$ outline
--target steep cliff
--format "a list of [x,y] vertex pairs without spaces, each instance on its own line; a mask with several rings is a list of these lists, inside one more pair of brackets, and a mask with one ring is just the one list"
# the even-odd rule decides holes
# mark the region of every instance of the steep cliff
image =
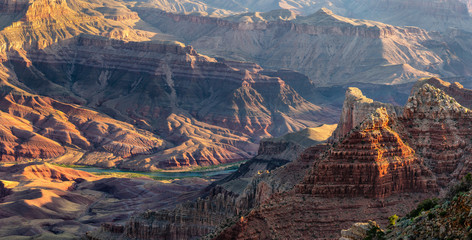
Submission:
[[[320,100],[321,96],[315,90],[315,83],[323,79],[331,84],[349,81],[368,81],[396,83],[422,76],[440,74],[451,75],[466,74],[469,44],[457,42],[452,46],[465,48],[451,50],[450,46],[442,44],[443,38],[414,27],[396,27],[377,22],[352,19],[339,16],[326,9],[308,16],[297,16],[291,11],[277,11],[266,13],[247,13],[226,18],[205,17],[197,14],[171,14],[149,8],[146,2],[134,4],[109,0],[89,2],[79,0],[46,2],[41,0],[29,1],[3,1],[1,6],[5,14],[4,26],[0,31],[2,44],[0,74],[3,95],[11,90],[47,96],[65,103],[78,104],[130,124],[133,128],[156,134],[170,142],[164,149],[143,138],[132,139],[135,135],[117,145],[98,146],[108,153],[96,153],[105,160],[99,166],[117,166],[138,170],[153,170],[165,168],[188,168],[211,165],[250,158],[256,154],[257,144],[262,137],[271,137],[336,121],[338,110]],[[198,49],[220,56],[254,60],[275,68],[285,67],[313,71],[314,81],[301,74],[287,70],[271,73],[252,63],[217,59],[198,54],[193,48],[174,41],[158,41],[158,39],[179,40],[197,45]],[[50,153],[35,154],[27,158],[50,158],[62,156],[69,143],[83,150],[90,150],[82,140],[81,145],[72,139],[51,139],[62,145]],[[161,3],[184,7],[192,1],[165,1]],[[72,128],[56,134],[67,135],[70,129],[72,135],[77,134]],[[350,66],[351,59],[359,59],[359,66]],[[141,148],[139,142],[153,147]],[[204,35],[213,35],[215,39],[207,39]],[[96,164],[96,160],[85,160],[91,164]],[[88,143],[92,145],[97,143],[87,138]],[[10,141],[10,148],[17,146]],[[454,36],[462,36],[459,30]]]
[[147,7],[154,7],[169,12],[181,13],[196,12],[202,15],[224,16],[232,13],[245,12],[266,12],[274,10],[280,11],[285,10],[304,15],[308,15],[313,13],[324,7],[331,9],[336,13],[345,16],[364,19],[369,19],[384,22],[395,25],[408,26],[417,26],[433,30],[444,30],[450,27],[463,27],[468,28],[467,23],[470,23],[469,13],[471,8],[470,0],[401,0],[383,0],[379,1],[369,0],[339,0],[331,1],[323,0],[319,1],[311,0],[293,0],[289,1],[281,0],[262,0],[258,1],[248,0],[236,0],[227,2],[223,2],[215,0],[203,0],[199,1],[193,0],[174,0],[172,1],[164,0],[158,1],[151,1],[141,4]]
[[[236,188],[234,183],[242,184],[244,178],[233,177],[213,188],[207,198],[187,206],[184,214],[174,214],[183,212],[177,209],[165,214],[147,218],[142,215],[133,218],[118,235],[109,235],[115,227],[104,226],[100,232],[89,233],[90,239],[110,239],[119,235],[125,239],[140,236],[148,238],[155,236],[177,238],[180,231],[197,235],[210,232],[207,238],[220,239],[294,238],[308,237],[321,239],[338,237],[341,229],[345,229],[359,221],[375,220],[382,224],[386,224],[388,216],[395,214],[404,215],[413,209],[418,201],[435,196],[446,188],[445,181],[454,182],[459,178],[455,175],[446,175],[436,169],[429,159],[419,154],[416,148],[429,147],[434,154],[434,147],[441,148],[441,143],[433,142],[428,145],[415,145],[412,139],[415,132],[414,128],[408,126],[409,121],[428,120],[428,115],[445,116],[461,113],[446,121],[452,121],[451,125],[463,130],[468,129],[466,109],[439,89],[425,83],[414,90],[401,116],[389,112],[383,107],[375,109],[341,139],[330,146],[320,145],[306,149],[296,160],[269,172],[258,172],[259,176],[252,179],[245,189]],[[444,158],[433,158],[437,165],[449,165],[451,159],[458,163],[456,172],[471,171],[467,158]],[[161,221],[169,218],[186,219],[190,227],[174,231]],[[205,221],[198,222],[189,217],[191,209],[213,209],[209,211],[194,211],[194,216],[202,216]],[[373,101],[369,101],[357,90],[355,95],[360,103],[376,105]],[[218,226],[210,224],[211,219],[227,219]],[[457,147],[455,151],[466,151],[468,144]],[[244,176],[241,171],[249,168],[245,165],[235,175]],[[227,201],[228,207],[220,208],[222,202]],[[349,89],[346,94],[351,96],[354,89]],[[127,229],[133,229],[132,234],[127,236]],[[464,130],[464,137],[470,135]],[[217,212],[217,216],[207,217]]]
[[18,51],[20,55],[23,55],[25,49],[43,49],[61,40],[68,39],[83,33],[95,34],[114,38],[130,40],[147,40],[150,35],[143,31],[135,30],[123,23],[106,18],[104,14],[94,10],[94,9],[107,4],[103,2],[90,2],[78,0],[69,1],[61,0],[53,1],[41,0],[27,1],[5,0],[0,3],[0,11],[7,13],[1,17],[4,22],[1,26],[0,31],[1,52],[8,51]]
[[472,116],[470,110],[462,106],[453,98],[447,95],[442,91],[428,84],[424,84],[418,91],[411,96],[404,110],[403,123],[407,131],[411,146],[415,149],[417,154],[423,158],[430,169],[436,173],[441,181],[439,183],[445,185],[449,182],[451,178],[459,178],[470,170],[470,164],[467,157],[470,153],[470,120]]

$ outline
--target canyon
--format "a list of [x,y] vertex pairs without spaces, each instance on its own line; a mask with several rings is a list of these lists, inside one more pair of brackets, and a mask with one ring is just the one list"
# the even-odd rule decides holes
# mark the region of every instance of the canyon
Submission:
[[[472,90],[467,89],[472,78],[472,20],[469,0],[307,1],[265,1],[164,0],[135,2],[116,0],[0,0],[0,226],[0,238],[106,239],[290,239],[295,238],[334,239],[354,223],[375,220],[382,228],[391,214],[406,215],[422,200],[447,194],[448,188],[472,171],[470,158]],[[204,171],[231,165],[237,166],[230,175],[207,178],[152,179],[143,175],[97,175],[61,166],[111,168],[115,171]],[[457,202],[441,208],[454,211],[470,200],[464,193]],[[411,234],[410,229],[398,230],[399,234]]]
[[[185,14],[165,12],[158,6],[149,6],[143,3],[132,6],[125,2],[115,1],[86,2],[81,0],[46,2],[37,0],[32,4],[3,1],[2,6],[7,25],[0,31],[2,46],[2,95],[16,100],[24,95],[54,99],[55,104],[73,105],[103,114],[114,122],[99,126],[100,130],[93,130],[76,119],[71,114],[89,114],[82,111],[63,112],[67,120],[56,117],[46,125],[39,119],[33,119],[30,106],[20,112],[3,106],[2,111],[31,122],[30,136],[22,136],[10,129],[4,133],[9,142],[2,150],[2,158],[9,161],[20,161],[39,158],[66,164],[79,164],[149,171],[164,169],[187,169],[249,159],[256,154],[259,141],[265,137],[277,137],[289,132],[335,123],[340,113],[341,97],[335,101],[325,94],[332,85],[339,84],[344,87],[353,82],[384,84],[407,83],[417,78],[429,76],[462,76],[467,79],[472,46],[462,39],[465,33],[460,29],[450,38],[415,27],[398,27],[377,22],[343,17],[323,8],[308,16],[299,16],[289,10],[278,10],[266,13],[244,13],[223,18]],[[110,143],[101,136],[93,136],[97,131],[112,131],[116,142]],[[398,104],[403,104],[395,94],[389,101]],[[377,85],[365,85],[363,89],[369,91]]]
[[[36,136],[36,144],[26,141],[32,136],[21,136],[17,133],[5,132],[7,139],[24,139],[22,144],[11,143],[2,150],[5,161],[18,161],[39,158],[64,163],[80,164],[148,171],[169,168],[189,168],[243,160],[254,156],[258,142],[262,137],[279,136],[287,132],[334,122],[336,112],[328,106],[320,107],[306,100],[280,77],[263,75],[261,67],[253,63],[219,60],[199,54],[191,47],[177,42],[149,41],[148,34],[131,28],[122,22],[132,21],[136,19],[123,20],[119,17],[84,14],[86,3],[78,1],[73,5],[59,2],[52,5],[40,3],[24,6],[26,12],[18,10],[18,6],[8,10],[9,14],[23,16],[17,23],[3,29],[5,53],[2,95],[7,99],[1,110],[30,122],[29,134]],[[53,105],[69,105],[76,109],[85,108],[105,114],[100,121],[108,117],[113,124],[86,123],[88,118],[99,118],[99,113],[89,117],[90,112],[58,109],[54,106],[40,106],[48,109],[38,114],[22,99],[30,95],[34,98],[55,98]],[[57,34],[57,24],[68,29],[81,29],[72,32]],[[32,149],[26,146],[41,145],[42,140],[50,152]],[[97,24],[103,28],[114,29],[108,33],[91,26]],[[14,36],[15,31],[24,31],[25,35]],[[112,138],[120,138],[119,143],[109,143]],[[5,2],[5,8],[10,9],[11,2]],[[28,31],[28,25],[34,25],[34,31]],[[126,132],[122,132],[119,125],[126,126]],[[46,116],[53,119],[44,123]],[[29,46],[28,42],[42,44]],[[111,132],[111,136],[99,136]],[[311,84],[309,79],[305,79],[307,85]],[[21,112],[13,108],[22,108]]]
[[[436,78],[420,80],[413,89],[407,104],[400,110],[392,111],[395,107],[373,101],[364,96],[358,88],[347,89],[345,107],[360,106],[344,113],[338,126],[338,130],[357,122],[347,133],[338,132],[338,137],[330,143],[306,148],[296,159],[272,169],[254,172],[249,185],[238,183],[246,188],[239,193],[226,182],[216,183],[209,189],[206,197],[196,201],[186,203],[171,211],[154,211],[136,215],[119,231],[107,224],[95,232],[88,233],[88,239],[112,239],[118,237],[122,239],[151,239],[157,236],[170,239],[191,238],[202,236],[211,239],[299,238],[330,239],[339,237],[342,229],[346,229],[356,222],[374,220],[385,225],[389,216],[396,214],[403,216],[412,210],[418,202],[444,193],[451,182],[456,182],[471,170],[467,155],[471,143],[468,123],[472,112],[444,92],[453,88],[469,98],[468,89],[458,88],[458,84],[450,84]],[[412,123],[429,120],[439,117],[451,127],[443,132],[440,127],[430,128],[427,123],[421,127]],[[249,168],[243,166],[230,178],[233,182],[244,179],[248,175],[234,176]],[[449,151],[457,153],[444,158],[440,155],[435,155],[436,151]],[[266,153],[266,147],[261,143],[260,154]],[[178,218],[178,230],[171,228]],[[270,145],[277,154],[276,145]],[[367,111],[369,103],[372,111]],[[435,131],[434,135],[425,133]],[[430,138],[424,136],[439,136]],[[272,158],[273,163],[278,158]]]

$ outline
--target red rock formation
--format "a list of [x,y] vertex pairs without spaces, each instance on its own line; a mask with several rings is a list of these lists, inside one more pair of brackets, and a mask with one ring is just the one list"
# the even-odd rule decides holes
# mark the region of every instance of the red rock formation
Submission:
[[95,175],[82,171],[46,164],[38,165],[40,164],[32,164],[28,166],[21,165],[18,167],[18,171],[15,171],[16,167],[11,167],[10,172],[19,174],[23,175],[27,179],[40,179],[54,181],[52,180],[67,181],[75,181],[79,179],[88,180],[93,180],[97,178]]
[[[440,176],[439,180],[441,184],[445,185],[452,179],[461,177],[470,167],[467,160],[470,153],[470,149],[472,129],[471,121],[472,117],[470,110],[462,106],[453,98],[447,95],[442,91],[428,84],[424,84],[410,97],[404,111],[403,117],[401,120],[408,134],[409,142],[416,151],[418,155],[425,159],[425,162],[431,170]],[[453,86],[450,90],[454,90]]]
[[376,199],[360,197],[344,198],[321,198],[306,194],[298,194],[293,191],[289,191],[279,195],[272,196],[271,199],[253,210],[248,214],[233,221],[233,225],[226,227],[213,238],[221,240],[226,239],[338,239],[341,229],[345,229],[361,219],[365,221],[374,219],[382,224],[387,224],[386,218],[394,214],[402,215],[407,213],[417,204],[414,202],[433,196],[430,194],[399,194],[383,199]]
[[[248,210],[260,205],[265,202],[274,194],[282,192],[292,188],[305,174],[311,164],[310,159],[316,158],[326,150],[326,145],[322,144],[312,147],[305,154],[306,158],[300,158],[286,164],[292,158],[282,159],[289,156],[276,152],[272,153],[274,158],[270,159],[268,149],[277,149],[281,141],[291,139],[290,146],[301,144],[297,148],[304,144],[305,138],[295,140],[294,135],[306,134],[307,130],[302,132],[288,134],[278,139],[267,140],[264,146],[261,146],[261,160],[257,157],[242,165],[239,170],[226,178],[210,186],[202,198],[197,201],[183,204],[172,210],[149,211],[132,217],[128,223],[123,227],[116,225],[103,225],[100,230],[88,233],[87,237],[92,240],[101,239],[128,238],[132,239],[136,238],[151,239],[155,238],[170,239],[190,239],[221,231],[221,225],[231,225],[235,220],[239,221],[239,216],[247,214]],[[320,134],[319,138],[326,138],[325,134]],[[318,138],[314,134],[310,138]],[[334,126],[330,126],[331,132]],[[288,150],[285,147],[282,151]]]
[[[425,83],[411,96],[402,116],[398,118],[394,114],[390,115],[386,108],[379,108],[326,151],[316,148],[308,148],[296,161],[255,178],[237,198],[234,206],[235,197],[225,199],[231,203],[229,208],[222,208],[221,212],[239,213],[238,217],[228,218],[226,224],[215,227],[209,217],[199,222],[184,220],[192,227],[180,229],[185,232],[197,233],[196,229],[208,227],[215,231],[206,237],[217,239],[268,239],[311,238],[330,239],[338,237],[341,229],[349,227],[355,222],[373,219],[385,225],[387,217],[394,214],[403,215],[407,213],[421,200],[437,195],[446,181],[450,182],[472,166],[467,158],[460,155],[454,156],[451,151],[466,152],[470,143],[455,145],[472,135],[466,122],[470,123],[469,110],[461,106],[453,99],[440,90]],[[139,232],[152,239],[152,234],[162,234],[161,229],[167,229],[173,221],[170,217],[163,226],[146,225],[146,221],[155,221],[155,217],[134,220],[139,227]],[[433,129],[428,127],[435,118],[442,119],[452,127],[446,131],[437,126]],[[453,137],[451,143],[438,142],[434,135],[440,135],[442,140]],[[194,211],[195,216],[207,216],[203,207],[200,211]],[[430,153],[434,157],[423,157],[416,149]],[[412,127],[406,125],[423,121],[425,126]],[[436,148],[445,152],[446,159],[434,155],[439,153]],[[433,139],[430,144],[422,144],[423,139]],[[175,232],[167,237],[177,237]],[[180,214],[172,217],[182,219]],[[202,201],[209,205],[213,201]],[[459,133],[459,129],[463,129],[463,135]],[[428,135],[428,131],[437,133]],[[451,170],[455,174],[447,175]],[[346,120],[353,117],[345,116]]]
[[409,192],[425,192],[434,191],[435,184],[431,177],[431,172],[425,168],[421,161],[415,155],[414,150],[405,144],[395,129],[399,127],[394,117],[389,116],[385,108],[380,108],[368,117],[342,140],[326,153],[325,157],[315,163],[315,166],[302,183],[298,187],[299,192],[312,194],[323,197],[347,197],[364,196],[374,198],[384,198],[396,193]]
[[0,147],[1,159],[5,161],[18,161],[37,158],[48,159],[59,157],[66,153],[64,146],[74,146],[87,151],[105,151],[121,157],[128,157],[139,154],[149,154],[164,146],[164,141],[159,139],[154,135],[148,132],[136,129],[132,125],[112,119],[102,114],[73,105],[56,101],[46,97],[10,93],[0,99],[0,117],[3,123],[1,130],[3,143]]
[[1,124],[0,129],[0,137],[1,141],[0,150],[0,161],[5,161],[9,162],[19,160],[41,158],[52,158],[62,156],[65,152],[64,147],[52,140],[34,132],[34,128],[31,123],[7,113],[0,112],[0,120]]
[[[469,44],[455,41],[440,35],[431,33],[416,27],[395,27],[399,26],[413,26],[404,24],[393,26],[377,22],[353,19],[337,15],[325,9],[308,16],[299,16],[292,20],[272,20],[248,21],[247,19],[260,19],[262,14],[246,14],[223,19],[201,16],[166,13],[156,9],[138,8],[141,18],[166,33],[188,39],[189,43],[203,53],[208,54],[255,61],[267,68],[278,69],[282,68],[295,69],[327,85],[340,84],[351,82],[380,83],[389,83],[394,84],[437,75],[460,75],[469,76],[470,63],[459,59],[451,53],[458,51],[470,57],[472,50]],[[466,16],[462,26],[471,27],[472,18]],[[427,59],[433,59],[445,65],[431,65]],[[464,32],[453,39],[469,38]],[[201,31],[211,31],[211,37],[201,35]],[[377,5],[379,1],[369,1],[369,6]],[[361,3],[352,3],[360,8],[366,7]],[[452,51],[444,54],[438,49],[445,49]],[[391,4],[378,4],[380,8]],[[408,1],[401,0],[402,4],[408,5]],[[425,0],[417,0],[419,2],[427,4]],[[264,41],[267,37],[275,41]],[[454,18],[455,14],[447,14]],[[357,41],[360,37],[364,41]]]
[[441,90],[445,92],[448,96],[452,96],[457,102],[463,106],[468,108],[472,108],[472,89],[465,89],[461,84],[457,82],[451,83],[444,81],[438,78],[432,78],[422,79],[418,81],[412,89],[411,92],[413,94],[420,88],[425,84],[428,84]]
[[378,108],[382,107],[386,108],[388,113],[392,115],[396,115],[398,111],[393,105],[377,102],[369,98],[365,97],[362,93],[360,89],[351,87],[346,91],[346,96],[344,101],[343,106],[341,117],[338,126],[333,135],[333,139],[330,141],[337,141],[345,137],[353,128],[357,126],[363,121],[374,111]]
[[[279,77],[272,77],[261,74],[262,68],[256,64],[220,61],[197,53],[192,47],[177,43],[151,42],[128,42],[87,35],[83,35],[72,39],[58,42],[57,46],[46,50],[28,49],[27,57],[32,66],[28,67],[22,54],[9,54],[9,62],[17,69],[26,68],[16,76],[23,80],[25,85],[41,94],[65,101],[72,101],[92,108],[159,134],[174,145],[163,151],[159,148],[152,148],[153,144],[144,139],[142,143],[134,143],[132,139],[123,139],[124,143],[113,142],[102,147],[107,152],[112,152],[115,157],[134,157],[128,161],[124,161],[121,167],[137,170],[156,170],[160,168],[186,168],[238,161],[250,158],[256,153],[258,141],[264,136],[276,136],[308,127],[318,126],[320,122],[333,122],[336,114],[328,108],[321,108],[303,98],[288,84]],[[103,140],[102,134],[113,129],[106,126],[71,118],[78,131],[91,130],[97,138],[85,136],[86,140],[61,132],[55,132],[48,126],[48,137],[69,143],[90,150],[86,145],[93,145]],[[137,154],[148,154],[146,157],[134,158]],[[72,62],[67,59],[72,55],[77,60]],[[64,72],[59,69],[73,69],[73,72]],[[58,86],[55,91],[50,91],[50,86]],[[140,148],[147,144],[149,148]]]

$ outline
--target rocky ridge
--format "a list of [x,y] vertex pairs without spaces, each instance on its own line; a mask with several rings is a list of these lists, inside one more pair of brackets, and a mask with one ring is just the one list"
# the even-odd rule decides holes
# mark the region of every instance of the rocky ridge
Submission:
[[[408,123],[410,115],[404,113],[399,116],[382,107],[376,109],[343,137],[330,146],[320,145],[306,149],[296,160],[269,172],[259,172],[260,176],[252,179],[249,185],[236,197],[228,197],[237,191],[234,185],[224,183],[213,189],[215,195],[210,194],[207,198],[213,200],[188,206],[184,216],[188,217],[188,209],[199,209],[195,206],[207,206],[220,214],[218,219],[228,219],[218,227],[207,228],[207,223],[197,228],[194,221],[190,221],[193,230],[181,230],[194,233],[211,233],[205,237],[213,239],[301,238],[310,232],[312,238],[337,238],[341,228],[346,228],[362,216],[363,221],[374,219],[385,225],[387,217],[396,214],[405,214],[415,207],[415,202],[435,196],[444,190],[443,175],[436,173],[429,162],[419,155],[410,141]],[[171,229],[161,224],[159,214],[146,219],[143,214],[132,219],[118,235],[125,239],[143,235],[151,237],[155,234],[163,234],[159,229]],[[424,84],[413,93],[403,112],[410,111],[410,105],[419,99],[429,99],[428,96],[445,95],[442,91],[428,84]],[[457,102],[445,98],[448,104],[439,98],[432,98],[439,104],[444,104],[443,111],[453,113]],[[90,239],[110,239],[109,230],[105,225],[100,232],[90,233]],[[424,114],[435,115],[437,110],[417,105],[415,109],[430,109]],[[468,171],[467,159],[459,158],[463,172]],[[457,123],[459,128],[463,127],[460,119],[451,116],[447,118]],[[219,200],[226,200],[230,207],[221,209]],[[167,237],[178,237],[175,231],[165,231]],[[133,234],[127,236],[127,229],[133,228]],[[241,178],[229,178],[233,181],[241,183]],[[251,169],[243,165],[236,174],[241,174],[241,169]],[[450,176],[447,181],[454,181],[458,177]],[[354,89],[348,89],[347,94],[351,96]],[[356,97],[365,100],[360,92]],[[156,227],[148,228],[151,221]],[[436,142],[431,145],[440,146],[441,142]],[[341,119],[353,119],[344,115]],[[181,218],[172,214],[170,218]],[[433,90],[438,94],[427,93]],[[339,208],[349,210],[340,212]],[[304,213],[299,216],[293,213]],[[439,163],[445,160],[437,159]],[[207,220],[208,215],[203,214]]]
[[[256,64],[244,62],[218,60],[199,54],[190,46],[170,41],[147,41],[151,35],[144,31],[128,28],[139,20],[133,12],[114,1],[88,2],[77,0],[72,2],[58,1],[48,5],[40,1],[22,5],[11,1],[5,1],[2,6],[18,22],[1,29],[6,43],[2,53],[2,95],[33,95],[46,96],[65,104],[72,103],[106,114],[111,118],[131,124],[127,127],[138,133],[129,134],[119,144],[103,142],[103,136],[85,136],[80,127],[87,127],[78,119],[56,120],[69,127],[60,127],[61,131],[55,131],[50,120],[44,127],[29,112],[31,108],[22,108],[22,113],[15,113],[15,117],[26,118],[36,128],[33,132],[38,133],[34,145],[47,145],[50,151],[34,150],[19,153],[20,144],[11,142],[18,137],[13,133],[8,133],[10,141],[3,155],[10,160],[43,159],[59,158],[73,152],[74,158],[68,158],[69,163],[75,163],[111,167],[115,166],[138,170],[153,170],[165,168],[191,168],[247,159],[255,155],[258,141],[263,137],[275,136],[309,127],[316,127],[322,122],[332,122],[337,113],[328,107],[322,108],[306,100],[281,78],[267,76],[260,73],[264,70]],[[12,113],[14,105],[7,102],[2,111]],[[101,134],[112,129],[108,126],[100,130]],[[54,31],[61,31],[61,26],[68,29],[59,35]],[[168,144],[159,141],[161,137],[168,139]],[[113,31],[112,37],[107,31]]]
[[[1,156],[2,162],[17,162],[34,159],[55,159],[59,162],[72,163],[97,164],[106,167],[114,166],[116,161],[136,155],[143,154],[149,154],[164,148],[167,143],[150,132],[138,129],[129,124],[115,120],[97,112],[74,105],[60,102],[46,97],[11,93],[0,98],[0,117],[3,121],[1,134],[4,143],[1,149]],[[96,152],[102,152],[101,156],[96,156]],[[67,155],[64,159],[58,158]],[[101,160],[96,158],[106,158]]]
[[421,212],[420,215],[414,218],[402,218],[385,238],[393,238],[411,236],[416,236],[419,238],[432,238],[445,239],[449,238],[462,239],[468,239],[472,234],[469,227],[471,223],[470,218],[470,209],[472,198],[470,191],[461,193],[449,201],[445,201],[441,204],[437,204],[434,208]]
[[416,150],[417,154],[421,156],[432,171],[439,175],[439,183],[443,185],[447,184],[451,177],[460,179],[465,174],[469,171],[469,162],[466,157],[469,153],[470,140],[467,136],[469,135],[470,123],[468,119],[472,117],[470,110],[462,106],[453,98],[447,95],[442,91],[426,83],[414,94],[410,97],[409,101],[404,110],[404,125],[409,134],[411,146]]
[[[470,75],[466,69],[458,66],[468,66],[469,62],[461,60],[471,55],[471,49],[467,43],[457,44],[458,39],[465,38],[467,33],[459,30],[454,32],[454,38],[448,38],[452,33],[443,34],[431,33],[416,27],[398,27],[378,22],[348,18],[337,15],[326,8],[307,16],[298,16],[294,19],[264,20],[263,14],[241,15],[240,19],[234,16],[226,19],[163,12],[157,9],[149,9],[135,8],[141,18],[161,31],[174,36],[179,40],[193,46],[201,52],[209,55],[248,61],[256,61],[264,67],[278,69],[283,68],[294,69],[326,85],[346,83],[347,79],[351,82],[361,82],[380,83],[399,83],[430,76],[466,76]],[[281,17],[287,15],[280,12]],[[361,37],[364,41],[356,41]],[[359,59],[355,62],[350,60]]]
[[463,28],[468,28],[467,23],[470,23],[471,4],[469,0],[451,0],[441,1],[437,0],[431,1],[421,0],[405,1],[407,0],[381,1],[362,1],[338,0],[334,1],[294,0],[290,1],[276,0],[264,0],[260,1],[242,0],[223,2],[212,0],[195,1],[191,0],[182,1],[178,0],[172,1],[152,1],[141,3],[141,6],[150,8],[157,8],[167,12],[180,13],[191,13],[197,15],[226,16],[230,14],[253,12],[266,12],[275,10],[280,11],[284,10],[303,15],[308,15],[322,8],[329,8],[337,14],[354,18],[369,19],[384,22],[395,25],[404,26],[417,26],[433,30],[444,30],[450,27]]
[[[65,103],[74,103],[104,113],[113,118],[132,124],[134,128],[149,132],[172,142],[163,149],[137,149],[133,152],[126,146],[109,146],[106,152],[113,148],[113,156],[105,154],[109,160],[99,166],[117,166],[139,170],[154,170],[164,168],[190,168],[246,159],[254,156],[258,142],[261,138],[318,126],[323,122],[333,123],[337,113],[329,106],[314,105],[317,98],[309,91],[314,85],[311,80],[296,73],[269,74],[256,64],[216,59],[199,54],[191,47],[175,42],[155,41],[159,39],[181,40],[188,43],[203,42],[197,49],[205,49],[205,40],[198,37],[196,33],[228,33],[249,37],[248,33],[267,39],[258,33],[262,30],[266,33],[287,32],[286,39],[300,39],[291,35],[303,34],[309,43],[315,43],[312,38],[326,36],[348,38],[346,47],[353,38],[361,37],[373,43],[393,41],[395,46],[418,42],[410,46],[414,50],[398,55],[388,54],[387,64],[381,66],[383,76],[385,68],[394,69],[394,83],[415,76],[428,76],[438,71],[422,70],[416,65],[429,65],[438,61],[443,52],[420,50],[438,45],[437,39],[426,31],[412,27],[396,27],[376,22],[344,18],[324,9],[315,14],[299,18],[291,11],[280,10],[268,13],[246,14],[224,19],[200,16],[196,14],[183,15],[159,12],[154,19],[146,17],[149,12],[142,11],[146,3],[132,5],[111,0],[96,2],[76,1],[55,1],[50,4],[40,0],[31,2],[3,1],[2,8],[5,13],[5,26],[1,31],[5,48],[2,52],[1,80],[7,94],[10,90],[48,96]],[[44,153],[40,158],[64,157],[64,143],[59,142],[63,148],[49,144],[54,153]],[[375,72],[358,75],[360,79],[379,79]],[[422,53],[421,60],[403,59],[411,53]],[[447,68],[450,74],[462,74],[460,68]],[[292,54],[281,53],[282,57],[272,56],[266,59],[281,59]],[[251,45],[246,48],[230,47],[256,53]],[[315,67],[307,60],[310,69],[327,69],[323,66]],[[327,56],[334,54],[333,49],[325,49]],[[178,39],[181,34],[189,35],[188,39]],[[381,53],[373,53],[373,56],[384,58]],[[117,154],[119,147],[124,147],[123,153]],[[410,73],[402,76],[397,70]],[[182,30],[171,33],[169,28]],[[463,64],[455,61],[454,67]],[[384,48],[394,51],[399,48]],[[297,63],[291,67],[305,65]],[[161,20],[157,26],[154,20]],[[263,55],[254,56],[259,60]],[[446,55],[454,52],[446,50]],[[160,27],[169,27],[168,31]]]

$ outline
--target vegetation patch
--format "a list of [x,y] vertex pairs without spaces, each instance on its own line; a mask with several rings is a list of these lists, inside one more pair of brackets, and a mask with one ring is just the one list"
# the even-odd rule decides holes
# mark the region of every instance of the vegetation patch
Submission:
[[421,212],[430,210],[439,204],[439,199],[437,198],[433,198],[431,199],[427,199],[418,204],[417,208],[408,213],[406,217],[409,218],[414,218],[420,215]]
[[452,199],[459,194],[462,193],[470,191],[472,188],[472,174],[470,173],[468,173],[468,174],[464,176],[460,183],[450,188],[446,196],[446,199],[450,200]]

